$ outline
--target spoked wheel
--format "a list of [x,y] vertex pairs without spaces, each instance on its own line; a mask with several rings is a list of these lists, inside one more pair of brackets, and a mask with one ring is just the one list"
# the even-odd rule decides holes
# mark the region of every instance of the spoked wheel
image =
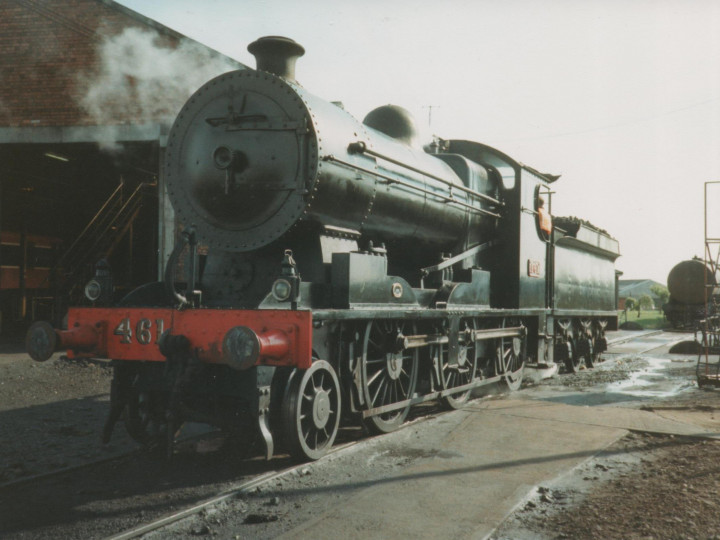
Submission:
[[[522,382],[525,360],[525,347],[524,338],[516,337],[511,338],[500,338],[496,351],[497,367],[497,373],[502,375],[509,389],[514,391],[520,388]],[[515,326],[507,321],[503,321],[503,327]]]
[[584,362],[587,369],[592,369],[594,366],[594,362],[596,358],[593,347],[593,343],[590,338],[586,338],[582,340],[580,347],[580,363]]
[[568,357],[565,361],[565,365],[567,372],[571,373],[575,373],[579,372],[581,367],[584,362],[585,357],[578,350],[578,342],[573,338],[568,341],[569,351]]
[[[363,339],[361,365],[362,389],[367,410],[382,407],[410,399],[415,391],[418,368],[418,349],[402,349],[399,338],[403,335],[406,328],[411,332],[412,325],[403,321],[374,320],[367,323]],[[404,421],[410,409],[408,405],[402,408],[368,417],[364,422],[371,431],[378,433],[386,433],[397,429]]]
[[593,321],[586,319],[582,319],[580,322],[580,333],[577,339],[577,353],[580,358],[578,360],[581,367],[583,362],[588,370],[594,367],[594,351],[592,333]]
[[313,460],[320,459],[331,447],[338,432],[341,409],[340,385],[334,369],[328,361],[316,360],[308,370],[296,372],[290,382],[282,413],[285,438],[290,454],[297,458]]
[[[460,322],[457,358],[457,362],[451,362],[448,344],[439,344],[431,346],[430,353],[439,374],[440,383],[443,390],[446,390],[463,386],[472,382],[476,374],[478,356],[476,342],[472,341],[471,331],[477,328],[472,318]],[[441,397],[441,402],[445,407],[456,409],[462,408],[469,399],[471,394],[471,389],[466,391]]]

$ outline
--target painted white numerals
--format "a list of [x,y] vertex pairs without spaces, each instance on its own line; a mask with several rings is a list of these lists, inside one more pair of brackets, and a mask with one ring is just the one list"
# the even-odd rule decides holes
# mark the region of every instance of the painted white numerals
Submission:
[[[164,319],[155,319],[155,326],[150,319],[143,318],[138,321],[134,328],[134,333],[136,341],[142,345],[147,345],[151,343],[154,337],[156,342],[164,330]],[[131,344],[133,340],[133,326],[129,318],[123,318],[114,330],[114,335],[121,336],[120,344]]]
[[141,344],[145,345],[149,344],[152,339],[152,335],[150,329],[152,324],[149,319],[140,319],[137,324],[136,329],[136,335],[137,341]]
[[118,335],[122,336],[120,342],[124,344],[130,344],[132,340],[132,331],[129,318],[124,318],[120,323],[114,330],[114,335]]

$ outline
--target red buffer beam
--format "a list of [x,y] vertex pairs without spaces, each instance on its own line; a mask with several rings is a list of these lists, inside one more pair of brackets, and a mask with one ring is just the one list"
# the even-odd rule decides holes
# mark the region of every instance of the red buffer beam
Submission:
[[166,361],[161,351],[161,336],[184,336],[200,360],[207,363],[226,364],[240,371],[258,365],[294,366],[303,369],[309,368],[312,361],[312,315],[311,311],[291,310],[227,310],[201,309],[180,311],[164,308],[71,308],[68,315],[68,330],[55,330],[49,323],[39,322],[30,327],[26,340],[27,350],[32,358],[39,361],[47,360],[55,351],[66,350],[69,357],[89,357],[133,361]]

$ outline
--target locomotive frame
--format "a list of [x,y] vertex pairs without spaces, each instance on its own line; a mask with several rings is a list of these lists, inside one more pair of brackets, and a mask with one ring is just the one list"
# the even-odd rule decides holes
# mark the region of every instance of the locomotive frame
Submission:
[[[542,197],[551,205],[553,176],[543,174],[488,146],[476,142],[438,139],[426,150],[416,147],[414,126],[404,110],[392,106],[377,108],[360,124],[341,108],[314,97],[294,81],[293,62],[305,51],[293,41],[283,38],[262,38],[248,47],[258,58],[258,69],[227,73],[207,83],[186,103],[170,133],[167,156],[168,189],[179,217],[187,225],[168,263],[164,282],[148,284],[128,295],[118,306],[71,308],[66,331],[38,322],[28,331],[27,349],[35,360],[45,360],[56,350],[65,348],[70,356],[93,356],[114,359],[110,412],[102,435],[106,442],[120,417],[135,440],[171,452],[177,426],[188,420],[209,422],[239,437],[248,448],[257,434],[269,459],[279,444],[300,459],[318,459],[332,446],[341,421],[361,422],[373,433],[397,430],[415,404],[438,399],[448,408],[462,407],[476,387],[502,382],[512,390],[520,387],[525,367],[556,371],[560,363],[570,371],[592,366],[606,347],[605,330],[616,327],[614,261],[619,255],[617,240],[583,222],[562,220],[549,235],[540,229],[538,208]],[[179,292],[173,273],[186,252],[184,292]],[[210,245],[208,255],[199,255],[198,243]]]

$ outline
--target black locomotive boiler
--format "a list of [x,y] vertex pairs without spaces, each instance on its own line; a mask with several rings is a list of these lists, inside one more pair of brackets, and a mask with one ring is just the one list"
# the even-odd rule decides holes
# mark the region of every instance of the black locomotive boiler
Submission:
[[[210,80],[187,101],[169,133],[164,171],[169,195],[184,230],[168,263],[165,282],[145,285],[114,306],[71,308],[67,330],[55,330],[45,323],[36,323],[27,335],[30,356],[43,361],[59,348],[76,355],[114,359],[111,408],[103,434],[106,441],[120,417],[134,438],[149,445],[170,444],[180,422],[207,421],[251,441],[259,433],[269,459],[278,444],[297,457],[317,459],[331,447],[341,422],[361,422],[376,433],[398,429],[414,404],[436,399],[451,407],[462,407],[475,387],[500,382],[517,389],[527,368],[566,366],[571,372],[594,361],[606,347],[605,330],[616,327],[614,261],[619,255],[617,240],[579,220],[557,220],[551,234],[542,220],[541,199],[550,207],[554,177],[539,172],[484,144],[460,140],[437,140],[423,149],[411,116],[398,106],[382,106],[359,122],[340,106],[317,98],[294,80],[294,64],[304,49],[292,40],[267,36],[249,45],[259,69],[234,71]],[[97,280],[89,288],[94,299],[104,284]],[[180,266],[185,284],[175,281]]]

